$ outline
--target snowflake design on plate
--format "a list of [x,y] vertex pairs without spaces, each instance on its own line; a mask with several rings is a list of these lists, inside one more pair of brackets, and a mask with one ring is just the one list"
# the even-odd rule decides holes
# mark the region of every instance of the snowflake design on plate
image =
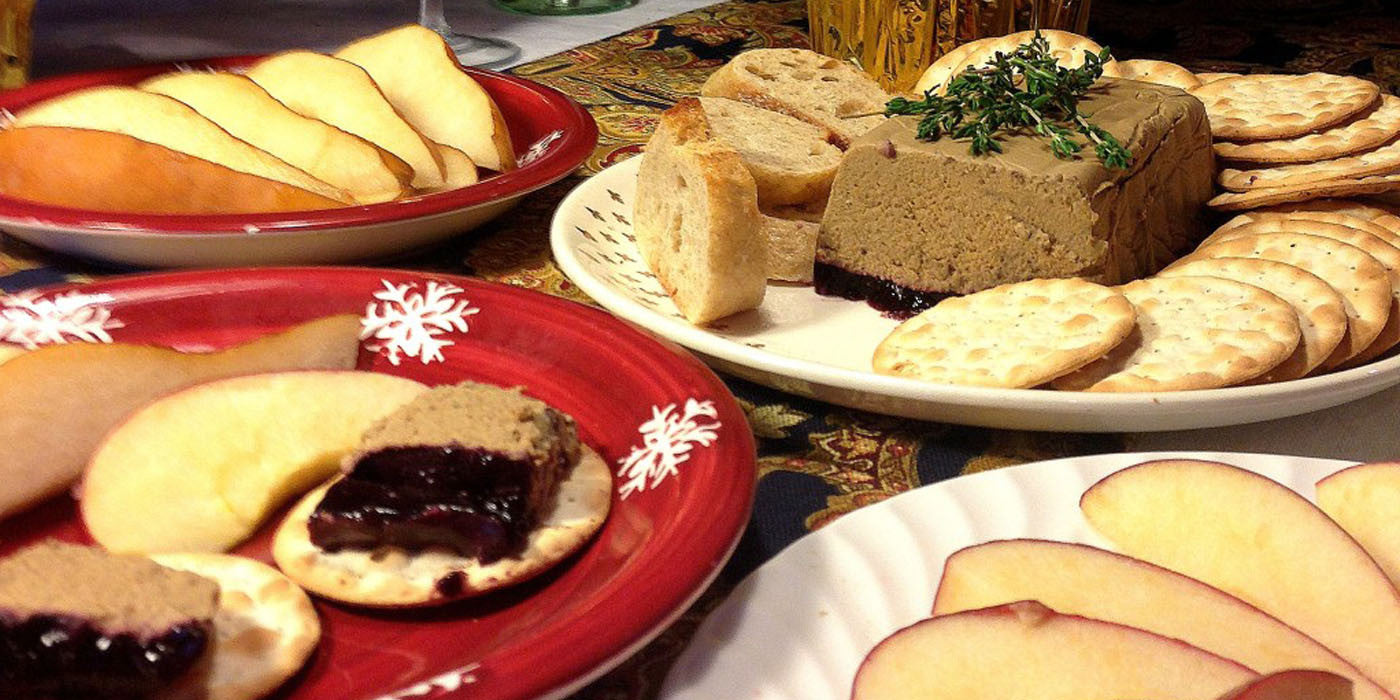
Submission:
[[398,366],[403,357],[417,358],[424,364],[443,361],[442,349],[455,343],[441,336],[451,332],[466,333],[469,329],[466,317],[479,313],[481,309],[470,306],[468,300],[455,298],[463,289],[451,284],[428,281],[422,293],[414,291],[416,283],[393,284],[383,279],[384,289],[372,295],[377,301],[368,304],[361,323],[360,339],[377,341],[366,345],[367,349],[376,352],[383,350],[391,364]]
[[518,166],[525,166],[544,156],[550,145],[559,139],[563,137],[563,130],[554,130],[547,134],[531,145],[518,161]]
[[85,294],[78,292],[69,292],[46,299],[36,292],[25,292],[12,295],[0,297],[0,341],[19,345],[31,351],[44,344],[63,344],[74,341],[109,343],[113,340],[107,330],[124,327],[123,323],[113,317],[111,311],[103,305],[113,302],[114,298],[108,294]]
[[465,686],[476,682],[475,673],[480,665],[473,663],[458,669],[452,670],[381,697],[376,700],[399,700],[432,696],[456,691]]
[[698,401],[692,398],[686,400],[684,407],[678,414],[677,404],[669,404],[664,408],[652,406],[652,417],[638,428],[643,440],[642,447],[634,447],[628,455],[620,460],[619,476],[624,480],[619,489],[619,496],[624,499],[632,493],[655,487],[670,476],[678,474],[679,465],[689,460],[694,445],[707,446],[713,443],[721,426],[714,403],[710,400]]

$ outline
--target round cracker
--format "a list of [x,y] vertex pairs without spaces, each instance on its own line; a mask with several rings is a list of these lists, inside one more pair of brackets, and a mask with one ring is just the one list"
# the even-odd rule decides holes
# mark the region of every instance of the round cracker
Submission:
[[1373,342],[1385,326],[1389,315],[1392,293],[1388,270],[1377,259],[1356,246],[1320,236],[1291,233],[1263,233],[1212,243],[1177,261],[1172,267],[1197,259],[1215,257],[1239,257],[1260,258],[1290,264],[1310,272],[1323,279],[1341,294],[1348,319],[1348,332],[1333,354],[1322,365],[1322,369],[1332,369],[1358,354]]
[[1369,346],[1338,366],[1360,364],[1376,357],[1400,343],[1400,236],[1382,228],[1377,232],[1370,232],[1340,224],[1306,220],[1283,220],[1271,218],[1217,232],[1202,242],[1200,248],[1212,243],[1255,234],[1284,233],[1297,233],[1326,237],[1356,246],[1374,257],[1386,268],[1391,289],[1391,298],[1389,312],[1384,326]]
[[[916,93],[921,94],[931,90],[940,95],[947,83],[968,68],[981,66],[994,57],[997,52],[1010,54],[1020,46],[1033,40],[1036,32],[1029,30],[996,37],[989,37],[970,42],[950,52],[934,62],[921,77],[915,88]],[[1104,48],[1087,37],[1069,32],[1058,30],[1039,30],[1049,45],[1050,52],[1059,65],[1069,68],[1077,68],[1083,65],[1085,50],[1097,54]]]
[[1285,211],[1252,210],[1235,216],[1220,226],[1215,233],[1250,223],[1269,220],[1290,221],[1294,220],[1313,221],[1342,225],[1372,233],[1387,239],[1387,234],[1396,233],[1379,223],[1339,210],[1329,210],[1311,211],[1307,210]]
[[1244,192],[1226,192],[1218,195],[1207,202],[1207,206],[1224,211],[1251,209],[1271,205],[1306,201],[1328,197],[1373,194],[1400,191],[1400,175],[1373,175],[1357,178],[1344,178],[1277,187],[1255,189]]
[[1130,59],[1105,63],[1103,75],[1107,77],[1113,77],[1170,86],[1189,91],[1203,84],[1194,73],[1177,64],[1165,61],[1140,59]]
[[1293,354],[1271,370],[1247,383],[1259,383],[1288,380],[1305,376],[1325,361],[1342,341],[1347,329],[1347,319],[1342,296],[1322,279],[1293,265],[1255,258],[1203,258],[1163,271],[1160,276],[1195,276],[1218,277],[1254,285],[1272,293],[1291,305],[1299,317],[1301,340]]
[[1239,77],[1244,74],[1230,72],[1200,72],[1194,74],[1202,85],[1219,80],[1227,78]]
[[1265,213],[1301,213],[1328,212],[1345,214],[1370,221],[1392,215],[1391,211],[1375,204],[1352,199],[1337,199],[1326,198],[1300,202],[1285,203],[1258,208],[1254,212]]
[[306,522],[331,484],[325,484],[305,496],[288,514],[273,537],[273,556],[281,570],[314,595],[355,605],[392,608],[431,606],[471,597],[530,579],[549,569],[582,547],[604,523],[611,505],[612,477],[607,464],[596,452],[584,445],[581,456],[568,478],[560,484],[557,504],[528,538],[524,551],[516,556],[499,559],[488,564],[437,548],[413,553],[394,547],[365,550],[347,549],[332,553],[321,550],[311,542]]
[[1322,73],[1309,73],[1304,75],[1254,74],[1216,80],[1196,88],[1192,94],[1202,101],[1209,117],[1212,133],[1217,139],[1236,140],[1279,139],[1298,136],[1342,122],[1373,105],[1380,95],[1379,85],[1360,78]]
[[1400,139],[1375,149],[1352,155],[1319,161],[1245,170],[1227,167],[1218,172],[1217,181],[1222,187],[1235,191],[1245,191],[1310,183],[1315,181],[1362,177],[1370,175],[1390,173],[1400,170]]
[[1129,338],[1100,359],[1051,383],[1056,389],[1109,392],[1167,391],[1218,388],[1240,383],[1262,375],[1286,360],[1294,351],[1301,339],[1299,321],[1293,307],[1276,295],[1252,285],[1215,277],[1158,277],[1129,283],[1118,288],[1137,308],[1137,325]]
[[1260,163],[1302,163],[1334,158],[1377,148],[1400,136],[1400,97],[1383,95],[1376,106],[1348,121],[1323,131],[1289,139],[1236,143],[1220,141],[1213,144],[1216,155],[1222,159]]
[[948,298],[896,327],[878,346],[871,361],[875,372],[947,384],[1024,388],[1038,386],[1094,360],[1122,341],[1133,328],[1134,311],[1127,299],[1110,288],[1080,279],[1040,279],[1004,285],[965,296]]
[[284,575],[266,564],[240,556],[208,553],[152,554],[152,559],[163,566],[197,574],[219,583],[220,595],[213,623],[213,641],[211,650],[197,667],[160,695],[160,700],[251,700],[268,695],[299,670],[318,644],[322,633],[319,618],[306,593]]

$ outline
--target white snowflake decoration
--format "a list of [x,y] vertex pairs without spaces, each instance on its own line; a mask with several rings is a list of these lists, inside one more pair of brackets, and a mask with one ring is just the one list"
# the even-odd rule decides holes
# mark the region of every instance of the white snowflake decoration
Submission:
[[0,341],[19,345],[31,351],[44,344],[63,344],[73,341],[111,343],[112,339],[107,331],[123,327],[123,323],[113,318],[110,310],[100,305],[112,302],[114,298],[107,294],[86,294],[70,292],[46,299],[36,292],[25,292],[0,298]]
[[[656,487],[669,476],[678,474],[678,466],[689,460],[694,445],[709,446],[717,437],[717,430],[721,427],[714,404],[711,400],[699,401],[687,399],[683,411],[677,416],[677,404],[669,404],[665,408],[653,407],[651,418],[638,428],[643,440],[643,447],[635,448],[621,461],[619,476],[624,480],[619,489],[619,497],[625,498],[634,492]],[[713,419],[702,423],[701,418]]]
[[378,700],[401,700],[405,698],[421,697],[456,691],[465,685],[473,684],[477,681],[475,673],[480,665],[473,663],[461,668],[450,671],[413,685],[388,695],[381,696]]
[[554,130],[546,135],[530,146],[518,161],[518,165],[523,166],[528,164],[542,157],[552,143],[563,137],[563,130]]
[[465,290],[454,285],[429,281],[423,293],[411,292],[415,285],[411,283],[394,285],[385,280],[383,289],[372,296],[379,301],[369,303],[362,319],[361,339],[379,341],[365,346],[372,351],[384,350],[390,363],[398,366],[402,357],[417,358],[424,364],[443,360],[442,349],[455,343],[440,336],[453,331],[465,333],[469,330],[466,317],[481,312],[467,301],[452,298]]

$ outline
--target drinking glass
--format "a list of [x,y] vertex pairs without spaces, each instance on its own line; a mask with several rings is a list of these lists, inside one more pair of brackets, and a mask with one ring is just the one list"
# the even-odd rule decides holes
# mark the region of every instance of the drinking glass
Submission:
[[420,0],[419,23],[441,35],[463,65],[486,67],[498,66],[509,62],[520,54],[520,48],[511,42],[497,39],[473,36],[455,32],[445,19],[442,0]]
[[7,89],[21,86],[26,82],[31,58],[31,47],[32,27],[31,22],[34,0],[0,0],[0,89]]
[[939,57],[961,44],[987,36],[996,36],[1032,29],[1060,29],[1083,34],[1087,29],[1090,0],[807,0],[813,49],[821,53],[854,62],[889,90],[906,91],[912,88],[926,67]]
[[512,12],[535,15],[571,15],[603,13],[623,9],[635,5],[638,0],[494,0],[496,5]]

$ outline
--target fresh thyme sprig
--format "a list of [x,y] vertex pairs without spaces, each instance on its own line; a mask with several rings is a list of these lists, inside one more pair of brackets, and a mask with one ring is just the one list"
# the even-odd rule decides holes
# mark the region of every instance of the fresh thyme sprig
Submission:
[[1078,111],[1077,102],[1102,74],[1103,63],[1111,58],[1108,47],[1097,54],[1085,50],[1084,64],[1075,70],[1060,66],[1050,51],[1048,41],[1037,32],[1036,37],[1009,54],[998,52],[982,67],[969,67],[950,82],[943,96],[928,91],[921,101],[895,97],[886,104],[885,115],[922,115],[915,134],[921,140],[936,140],[945,135],[955,139],[968,139],[974,156],[1003,150],[997,134],[1005,129],[1028,128],[1050,140],[1050,148],[1057,158],[1074,158],[1085,147],[1074,135],[1083,135],[1092,146],[1096,155],[1108,168],[1127,169],[1132,161],[1132,154],[1118,140]]

